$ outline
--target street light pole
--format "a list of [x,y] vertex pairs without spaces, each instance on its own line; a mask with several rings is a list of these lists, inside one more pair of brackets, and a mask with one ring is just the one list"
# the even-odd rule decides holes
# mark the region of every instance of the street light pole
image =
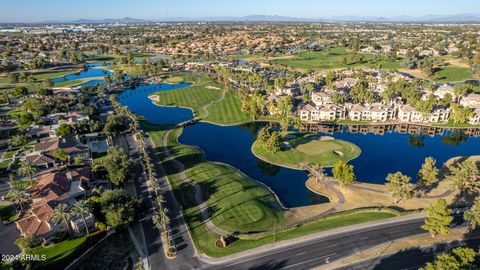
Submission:
[[276,240],[276,218],[274,218],[274,227],[273,242],[277,241]]

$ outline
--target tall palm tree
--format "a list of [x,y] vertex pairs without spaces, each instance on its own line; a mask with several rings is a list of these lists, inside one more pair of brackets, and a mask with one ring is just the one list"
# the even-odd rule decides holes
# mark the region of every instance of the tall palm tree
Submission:
[[54,210],[54,215],[53,213],[52,219],[56,225],[63,222],[66,226],[69,233],[71,233],[69,222],[73,216],[71,207],[69,204],[65,203],[60,203]]
[[163,230],[168,233],[168,227],[170,223],[170,219],[168,215],[169,211],[167,208],[163,207],[161,211],[160,210],[161,224]]
[[11,190],[8,193],[5,198],[10,201],[19,206],[20,208],[21,213],[23,213],[24,209],[24,203],[28,202],[30,198],[30,194],[23,188],[19,186],[13,186]]
[[33,186],[33,181],[32,177],[37,171],[37,170],[29,161],[25,160],[21,162],[21,165],[19,169],[18,168],[18,173],[22,176],[28,176],[30,180],[30,182]]
[[152,221],[155,226],[156,227],[161,231],[163,231],[162,223],[161,214],[158,210],[155,210],[152,216]]
[[86,201],[77,201],[74,205],[72,209],[72,213],[81,216],[88,236],[89,234],[89,230],[87,225],[85,216],[87,216],[91,215],[91,208],[84,202]]

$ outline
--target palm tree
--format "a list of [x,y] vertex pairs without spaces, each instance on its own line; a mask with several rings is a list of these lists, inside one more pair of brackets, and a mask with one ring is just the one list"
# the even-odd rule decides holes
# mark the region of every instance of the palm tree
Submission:
[[37,169],[33,166],[32,166],[31,162],[24,160],[26,161],[22,161],[20,168],[18,169],[18,173],[22,176],[28,176],[30,180],[30,182],[33,186],[33,181],[32,177],[37,171]]
[[23,210],[24,203],[28,202],[30,198],[30,194],[23,188],[19,186],[13,186],[11,190],[8,193],[5,198],[10,201],[19,206],[20,208],[21,213],[23,213],[24,208]]
[[91,208],[84,202],[86,201],[79,201],[75,203],[72,209],[73,214],[80,215],[82,218],[87,234],[88,236],[89,234],[89,230],[87,225],[85,216],[87,216],[91,215]]
[[160,206],[160,209],[165,201],[164,196],[161,194],[159,194],[155,200],[159,208]]
[[54,210],[54,215],[53,213],[52,219],[56,225],[62,222],[66,225],[68,232],[71,233],[69,222],[71,220],[72,216],[72,210],[69,204],[64,203],[60,203]]
[[161,221],[161,225],[163,230],[168,233],[168,228],[170,221],[170,219],[168,215],[169,211],[166,207],[162,208],[162,209],[160,213]]
[[162,228],[162,224],[161,213],[159,211],[155,210],[152,216],[152,221],[155,226],[161,231],[163,230]]

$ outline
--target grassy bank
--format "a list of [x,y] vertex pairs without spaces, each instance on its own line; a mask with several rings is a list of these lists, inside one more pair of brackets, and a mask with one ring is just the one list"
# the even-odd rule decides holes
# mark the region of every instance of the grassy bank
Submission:
[[360,148],[350,142],[329,138],[322,137],[315,134],[303,133],[292,133],[282,139],[282,150],[275,153],[268,152],[257,140],[252,146],[252,150],[255,155],[261,159],[274,164],[291,168],[302,169],[298,163],[304,162],[312,164],[321,164],[326,167],[331,167],[340,160],[347,162],[357,157],[361,152]]
[[249,114],[245,113],[241,110],[241,102],[238,93],[232,90],[225,91],[225,96],[223,100],[208,107],[209,115],[205,120],[210,122],[224,125],[228,125],[244,123],[253,119]]
[[186,73],[180,75],[185,81],[193,83],[192,85],[184,88],[181,88],[168,91],[161,91],[154,94],[158,96],[160,101],[155,104],[162,106],[175,106],[191,108],[195,116],[205,117],[205,113],[202,108],[207,105],[220,98],[222,90],[216,82],[203,75],[197,74],[199,75],[187,74]]

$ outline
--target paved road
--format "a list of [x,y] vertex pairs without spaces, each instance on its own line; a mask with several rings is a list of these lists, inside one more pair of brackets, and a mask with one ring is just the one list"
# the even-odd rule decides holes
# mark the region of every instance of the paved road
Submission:
[[402,269],[417,269],[423,266],[428,262],[433,261],[436,255],[447,252],[456,247],[461,246],[467,246],[472,248],[478,250],[480,243],[480,239],[477,238],[464,241],[465,242],[454,242],[449,245],[444,244],[421,248],[415,248],[389,255],[376,258],[340,268],[336,268],[339,270],[359,270],[382,269],[391,270]]
[[425,233],[420,227],[423,222],[423,217],[418,219],[410,220],[388,225],[376,225],[349,233],[343,233],[334,235],[330,235],[317,240],[313,240],[266,252],[222,264],[205,266],[208,269],[290,269],[308,269],[324,265],[328,265],[332,261],[352,255],[362,250],[368,249],[380,244],[404,237],[422,233]]
[[157,174],[160,177],[157,179],[161,188],[164,192],[164,197],[166,201],[166,206],[169,210],[171,234],[177,250],[177,257],[171,261],[165,257],[158,230],[156,229],[151,221],[144,222],[143,225],[148,247],[149,260],[152,270],[159,269],[170,269],[181,270],[200,269],[201,263],[195,255],[196,251],[189,235],[187,226],[181,214],[180,208],[176,200],[173,192],[167,180],[166,174],[155,152],[151,139],[147,137],[145,141],[153,163],[154,163]]

